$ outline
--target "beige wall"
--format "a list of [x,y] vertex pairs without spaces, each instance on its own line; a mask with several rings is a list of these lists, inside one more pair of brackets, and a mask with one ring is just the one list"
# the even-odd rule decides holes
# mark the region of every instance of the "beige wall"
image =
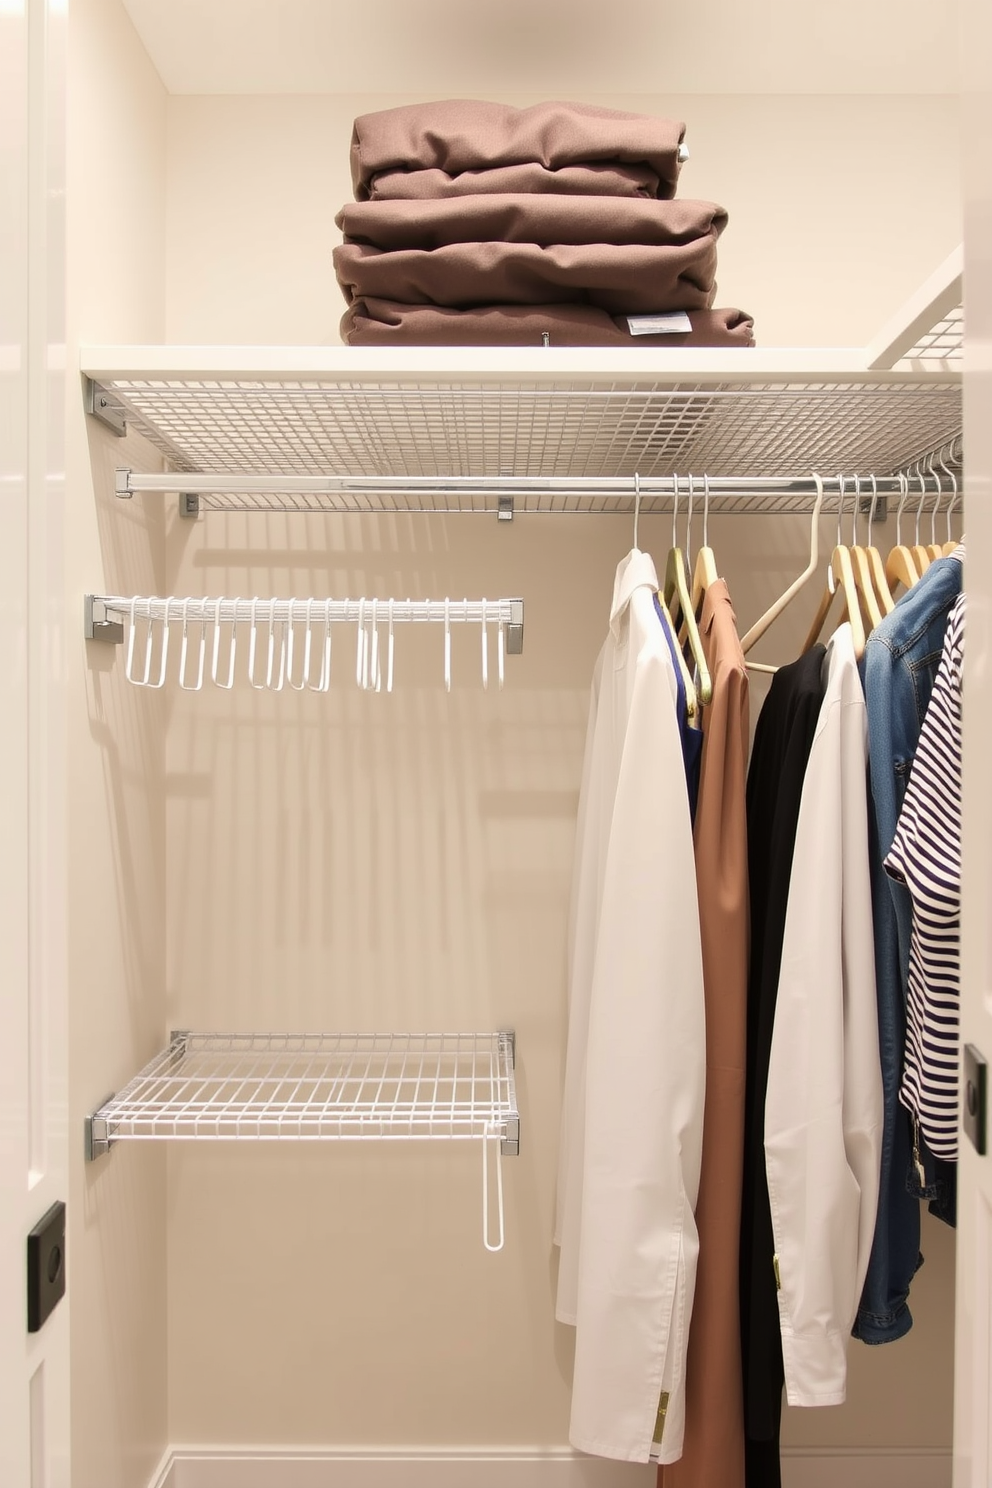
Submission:
[[[123,443],[85,417],[70,375],[65,549],[68,677],[69,835],[70,1224],[73,1488],[143,1488],[166,1443],[165,1166],[162,1154],[124,1150],[89,1167],[82,1160],[83,1116],[140,1068],[160,1042],[163,1016],[164,920],[162,777],[167,699],[128,687],[113,653],[82,641],[82,595],[88,590],[146,591],[163,583],[161,521],[138,501],[124,508],[111,494],[116,462],[149,469],[155,453],[134,437]],[[70,10],[68,204],[69,262],[69,368],[76,366],[79,341],[156,339],[162,336],[166,96],[117,0],[74,0]]]
[[[957,98],[943,96],[588,95],[586,101],[683,117],[692,154],[681,177],[680,194],[718,201],[729,210],[730,224],[721,241],[718,304],[743,307],[755,316],[758,344],[842,346],[865,343],[961,239]],[[415,95],[314,97],[170,97],[169,105],[168,339],[178,342],[334,343],[344,304],[331,264],[335,212],[352,196],[347,153],[354,114],[410,100]],[[542,95],[503,95],[505,102],[526,104]]]

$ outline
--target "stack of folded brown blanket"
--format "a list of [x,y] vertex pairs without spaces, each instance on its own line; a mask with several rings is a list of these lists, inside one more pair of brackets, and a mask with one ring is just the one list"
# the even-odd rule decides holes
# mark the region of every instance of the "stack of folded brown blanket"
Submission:
[[488,103],[457,100],[385,110],[356,119],[352,143],[352,175],[356,201],[343,207],[336,220],[345,240],[333,253],[337,276],[349,306],[340,327],[347,344],[618,346],[751,346],[753,322],[741,311],[710,309],[715,292],[716,243],[728,220],[725,211],[709,202],[674,200],[684,126],[673,121],[566,103],[546,103],[523,109]]

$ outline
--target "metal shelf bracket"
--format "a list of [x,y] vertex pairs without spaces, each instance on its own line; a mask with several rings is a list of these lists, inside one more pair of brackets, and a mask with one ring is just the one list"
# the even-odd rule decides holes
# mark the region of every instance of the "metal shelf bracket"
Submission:
[[86,640],[115,644],[122,644],[124,637],[124,629],[123,622],[109,619],[109,614],[105,602],[90,593],[84,596],[84,636]]
[[85,1161],[90,1162],[110,1152],[111,1142],[109,1121],[101,1113],[113,1099],[115,1093],[111,1091],[100,1104],[97,1110],[84,1118]]
[[84,378],[84,403],[85,411],[100,421],[117,437],[125,437],[127,430],[124,413],[92,379]]

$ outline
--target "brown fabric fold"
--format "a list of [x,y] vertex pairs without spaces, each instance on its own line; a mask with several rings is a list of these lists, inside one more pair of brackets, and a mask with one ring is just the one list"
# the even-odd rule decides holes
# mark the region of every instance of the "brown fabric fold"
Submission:
[[369,200],[431,200],[478,194],[555,194],[597,196],[656,198],[660,195],[658,174],[645,165],[588,164],[549,169],[535,161],[452,174],[437,168],[380,172],[373,176],[368,187]]
[[687,1353],[685,1430],[681,1460],[658,1469],[657,1488],[744,1488],[745,1480],[739,1297],[739,1252],[743,1158],[749,933],[746,780],[749,728],[748,678],[729,593],[723,580],[715,580],[705,592],[699,628],[712,681],[712,700],[703,713],[703,750],[694,837],[706,1018],[706,1083],[701,1174],[695,1216],[699,1239],[699,1257]]
[[347,203],[334,219],[349,243],[360,243],[385,250],[418,249],[433,250],[453,244],[525,242],[547,248],[556,245],[642,245],[689,244],[720,235],[728,223],[726,211],[710,202],[680,199],[663,201],[625,198],[514,194],[510,195],[480,195],[444,200]]
[[716,233],[714,229],[691,242],[665,245],[560,244],[544,247],[530,243],[484,242],[456,243],[429,250],[420,249],[385,251],[362,244],[342,244],[334,250],[334,268],[347,301],[367,296],[461,308],[495,303],[523,305],[565,302],[597,305],[612,314],[645,313],[709,308],[715,293]]
[[558,304],[529,306],[487,305],[461,310],[429,305],[413,305],[373,298],[354,300],[339,324],[343,342],[350,345],[477,346],[630,347],[745,347],[753,345],[753,319],[738,309],[716,309],[687,312],[692,330],[670,334],[632,335],[626,320],[590,305]]
[[534,163],[551,170],[578,164],[632,164],[648,167],[658,178],[657,196],[674,196],[679,170],[678,151],[685,125],[677,121],[564,102],[546,102],[522,109],[496,103],[470,100],[443,100],[369,113],[355,119],[351,147],[352,178],[356,200],[368,199],[373,178],[380,173],[398,170],[439,169],[454,177],[462,172],[507,165]]

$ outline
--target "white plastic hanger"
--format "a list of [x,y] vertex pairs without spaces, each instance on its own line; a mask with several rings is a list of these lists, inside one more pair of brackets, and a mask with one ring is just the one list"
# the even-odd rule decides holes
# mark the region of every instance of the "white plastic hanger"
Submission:
[[[817,571],[819,559],[818,534],[818,521],[824,497],[823,479],[814,471],[812,475],[817,491],[811,518],[810,543],[810,557],[807,566],[782,594],[742,637],[741,644],[743,652],[747,654],[814,575]],[[751,663],[753,669],[766,670],[761,665]]]

